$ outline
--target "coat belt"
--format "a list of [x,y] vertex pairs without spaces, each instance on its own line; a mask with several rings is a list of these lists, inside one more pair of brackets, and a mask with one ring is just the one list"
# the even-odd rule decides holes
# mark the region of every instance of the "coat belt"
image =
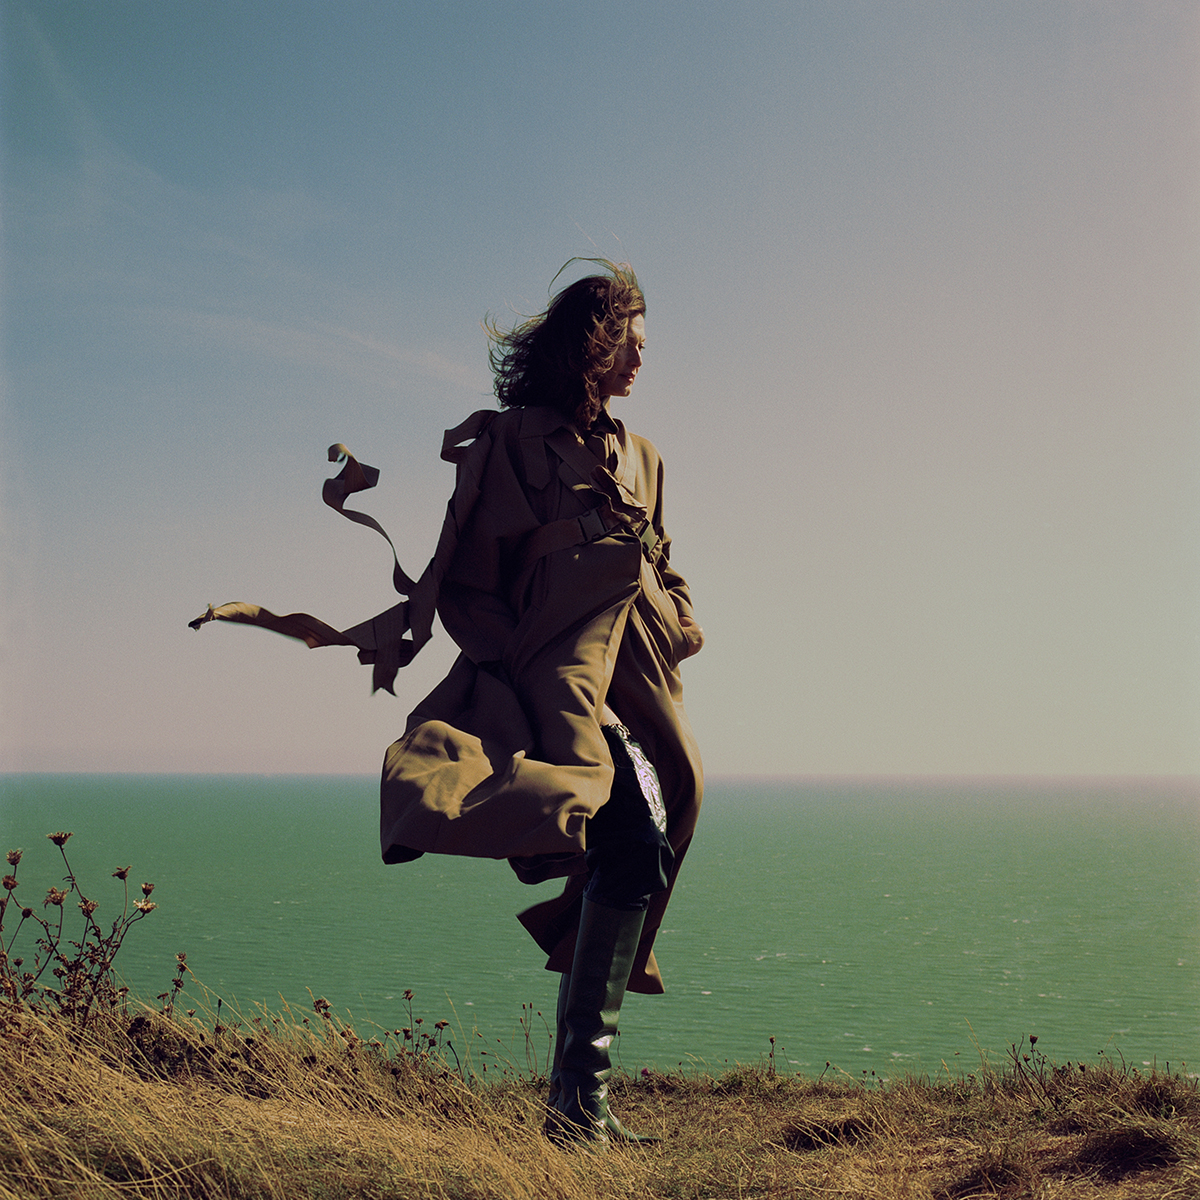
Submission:
[[580,516],[562,519],[542,525],[530,533],[525,541],[520,554],[522,569],[528,568],[539,559],[556,551],[591,542],[612,534],[631,533],[638,537],[644,557],[652,564],[657,560],[661,541],[654,529],[652,522],[647,519],[635,525],[618,519],[611,526],[605,522],[601,506],[587,511]]

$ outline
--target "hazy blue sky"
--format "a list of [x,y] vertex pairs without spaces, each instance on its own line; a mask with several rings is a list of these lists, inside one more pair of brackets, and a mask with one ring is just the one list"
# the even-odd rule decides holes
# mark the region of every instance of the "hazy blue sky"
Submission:
[[711,773],[1200,773],[1200,437],[1200,9],[1193,1],[939,0],[603,3],[8,0],[4,6],[3,764],[10,769],[374,772],[409,709],[451,660],[444,633],[400,679],[398,699],[369,693],[369,675],[347,650],[313,651],[253,629],[185,626],[207,603],[243,599],[349,626],[393,602],[385,543],[320,504],[326,446],[341,440],[384,474],[362,503],[390,529],[410,572],[430,556],[454,473],[438,460],[441,430],[491,402],[481,317],[542,307],[552,275],[574,254],[630,259],[649,294],[647,366],[618,413],[664,453],[675,560],[690,580],[709,646],[684,669],[689,706]]

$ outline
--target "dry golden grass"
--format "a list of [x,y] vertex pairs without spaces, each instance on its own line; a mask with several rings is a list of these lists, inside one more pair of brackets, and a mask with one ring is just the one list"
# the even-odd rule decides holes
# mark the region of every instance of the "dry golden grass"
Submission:
[[[316,999],[312,1018],[223,1019],[220,1006],[203,1022],[174,1011],[188,971],[184,954],[157,1010],[130,1015],[112,963],[129,929],[155,909],[150,882],[130,901],[127,866],[117,869],[123,897],[117,918],[102,925],[70,869],[62,832],[49,835],[67,871],[65,888],[50,887],[40,909],[15,901],[22,851],[10,851],[0,896],[0,1200],[153,1198],[199,1200],[384,1200],[739,1200],[802,1197],[914,1200],[1122,1200],[1200,1197],[1200,1097],[1195,1080],[1166,1072],[1139,1073],[1114,1064],[1054,1066],[1031,1042],[1014,1048],[1004,1070],[936,1080],[814,1080],[776,1074],[774,1060],[721,1075],[649,1075],[616,1081],[613,1104],[632,1128],[660,1134],[662,1142],[646,1148],[557,1149],[542,1135],[542,1083],[510,1069],[475,1075],[444,1042],[444,1021],[427,1032],[410,1011],[408,1027],[364,1041]],[[68,913],[83,932],[68,931]]]
[[1039,1055],[1016,1056],[1006,1072],[937,1081],[911,1079],[875,1085],[775,1075],[768,1064],[713,1076],[655,1075],[617,1083],[613,1103],[632,1127],[661,1134],[663,1142],[647,1149],[559,1150],[541,1136],[541,1085],[521,1078],[485,1085],[465,1081],[432,1051],[363,1040],[328,1016],[311,1027],[268,1018],[222,1031],[155,1013],[107,1018],[84,1031],[64,1020],[9,1008],[0,1022],[0,1197],[112,1197],[265,1198],[436,1197],[452,1200],[640,1198],[842,1197],[959,1200],[984,1196],[1121,1200],[1200,1196],[1200,1098],[1194,1081],[1161,1072],[1141,1074],[1114,1066],[1055,1068]]

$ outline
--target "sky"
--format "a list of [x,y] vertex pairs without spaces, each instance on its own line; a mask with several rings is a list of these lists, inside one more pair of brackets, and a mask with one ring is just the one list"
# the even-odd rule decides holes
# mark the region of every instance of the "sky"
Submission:
[[673,561],[688,578],[708,645],[684,666],[685,698],[711,775],[1200,775],[1200,8],[1191,0],[850,0],[410,3],[406,0],[6,0],[2,39],[3,409],[0,413],[0,758],[6,771],[374,773],[409,711],[450,665],[454,649],[441,631],[387,696],[346,649],[315,650],[247,627],[186,628],[209,604],[241,599],[348,627],[393,604],[387,544],[321,505],[327,446],[341,441],[382,475],[360,504],[385,524],[411,574],[431,556],[454,471],[438,457],[442,430],[494,403],[481,321],[541,310],[554,275],[575,255],[630,260],[648,294],[647,355],[635,389],[613,410],[663,453]]

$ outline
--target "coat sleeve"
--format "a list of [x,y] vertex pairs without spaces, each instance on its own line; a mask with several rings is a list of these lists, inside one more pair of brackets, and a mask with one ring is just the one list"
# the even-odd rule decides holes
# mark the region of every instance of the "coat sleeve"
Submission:
[[664,590],[672,597],[679,615],[693,617],[694,613],[688,585],[685,579],[670,563],[671,539],[666,533],[663,523],[663,495],[664,473],[662,461],[655,450],[654,455],[655,500],[651,513],[651,519],[660,541],[660,557],[656,565]]

